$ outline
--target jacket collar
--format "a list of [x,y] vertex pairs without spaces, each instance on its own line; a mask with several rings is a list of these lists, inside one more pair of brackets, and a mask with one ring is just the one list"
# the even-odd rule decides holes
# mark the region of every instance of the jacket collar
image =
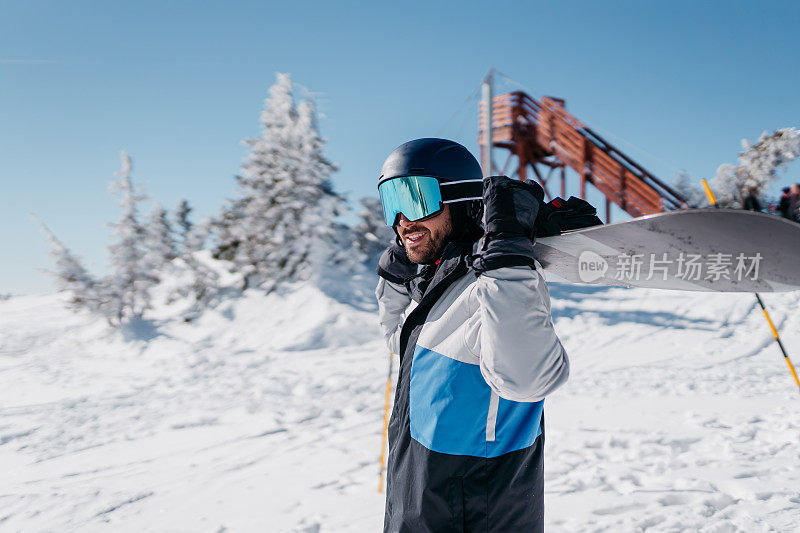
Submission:
[[468,258],[472,255],[474,243],[465,241],[449,242],[445,247],[438,264],[424,266],[420,273],[406,282],[407,289],[413,300],[420,304],[425,300],[437,299],[454,280],[460,277],[468,271]]

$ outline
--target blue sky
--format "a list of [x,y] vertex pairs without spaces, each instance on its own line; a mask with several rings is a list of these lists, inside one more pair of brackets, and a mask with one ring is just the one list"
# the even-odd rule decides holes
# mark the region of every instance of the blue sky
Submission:
[[[148,195],[172,209],[183,196],[195,206],[197,218],[215,213],[224,199],[234,196],[234,176],[247,151],[239,141],[258,134],[258,113],[276,72],[290,72],[296,82],[316,94],[328,156],[339,164],[334,186],[354,200],[375,193],[375,180],[382,161],[395,146],[414,137],[448,136],[476,150],[476,104],[468,99],[491,66],[515,81],[500,80],[498,91],[524,88],[536,97],[554,95],[567,99],[567,109],[661,178],[670,182],[679,168],[698,178],[713,176],[719,163],[735,162],[742,138],[756,139],[763,130],[800,125],[799,4],[791,2],[502,2],[492,8],[488,2],[210,2],[206,1],[134,2],[0,2],[0,251],[0,294],[52,291],[53,281],[40,270],[51,268],[47,246],[28,213],[35,213],[95,271],[105,271],[109,227],[119,214],[107,186],[119,164],[119,151],[126,148],[134,160],[134,177]],[[800,163],[794,164],[779,184],[800,181]]]

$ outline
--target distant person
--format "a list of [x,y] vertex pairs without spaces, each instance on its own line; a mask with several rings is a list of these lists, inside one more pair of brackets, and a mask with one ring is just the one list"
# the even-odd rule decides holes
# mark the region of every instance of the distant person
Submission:
[[777,210],[783,218],[789,218],[790,200],[790,187],[785,187],[782,189],[782,193],[778,203]]
[[789,205],[788,218],[796,222],[800,222],[800,184],[796,183],[791,186],[789,192]]
[[760,212],[762,209],[761,203],[758,198],[757,194],[758,190],[757,187],[751,186],[748,190],[748,194],[743,201],[743,209],[748,210]]

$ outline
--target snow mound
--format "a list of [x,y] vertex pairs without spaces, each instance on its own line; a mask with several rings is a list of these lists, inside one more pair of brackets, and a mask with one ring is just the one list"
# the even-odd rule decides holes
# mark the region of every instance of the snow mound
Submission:
[[[255,291],[228,295],[192,322],[170,319],[181,302],[162,306],[148,319],[114,330],[92,315],[65,310],[61,294],[0,299],[0,477],[0,529],[34,531],[377,531],[382,527],[383,496],[377,491],[385,385],[388,358],[377,325],[372,276],[330,275],[268,295]],[[800,426],[797,391],[752,295],[599,288],[552,284],[554,322],[572,360],[571,381],[546,402],[546,519],[549,531],[787,531],[800,529]],[[800,293],[764,295],[789,350],[800,348]]]

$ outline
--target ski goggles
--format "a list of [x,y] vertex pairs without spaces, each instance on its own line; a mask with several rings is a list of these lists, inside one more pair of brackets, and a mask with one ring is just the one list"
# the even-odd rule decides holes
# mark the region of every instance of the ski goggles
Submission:
[[436,215],[444,209],[444,204],[462,201],[482,199],[483,186],[482,179],[459,180],[440,183],[437,178],[426,176],[403,176],[388,179],[382,182],[378,186],[384,213],[386,226],[394,226],[398,215],[402,213],[405,218],[412,222],[422,220]]

